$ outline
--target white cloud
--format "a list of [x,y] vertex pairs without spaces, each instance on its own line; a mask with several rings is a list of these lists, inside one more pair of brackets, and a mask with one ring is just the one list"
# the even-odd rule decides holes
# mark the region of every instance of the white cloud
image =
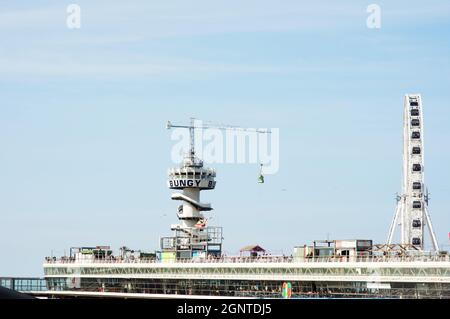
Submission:
[[[0,31],[5,32],[16,31],[32,31],[36,29],[40,30],[57,27],[59,22],[64,27],[66,13],[65,12],[65,7],[60,5],[61,6],[41,7],[37,7],[30,9],[26,9],[4,10],[0,11]],[[4,36],[8,34],[3,34]]]
[[[347,71],[349,65],[354,72],[388,70],[394,66],[376,64],[368,62],[342,61],[341,65],[335,65],[331,54],[327,61],[322,61],[319,65],[311,56],[312,61],[293,61],[289,66],[280,61],[272,61],[266,64],[254,63],[223,62],[213,58],[192,58],[174,50],[165,58],[158,57],[165,51],[151,52],[150,46],[154,38],[174,37],[187,38],[194,36],[224,33],[295,31],[306,30],[310,34],[325,31],[338,37],[346,37],[346,29],[357,27],[360,16],[360,27],[364,29],[366,18],[365,5],[351,1],[313,1],[285,0],[281,3],[273,0],[254,0],[238,1],[234,0],[152,1],[89,1],[73,1],[81,5],[82,25],[81,30],[67,30],[65,22],[66,15],[65,4],[60,3],[44,7],[35,5],[29,9],[3,9],[0,13],[0,33],[3,44],[0,48],[0,72],[9,78],[43,76],[59,77],[162,76],[181,75],[194,78],[200,76],[219,74],[274,74],[298,72]],[[450,5],[443,2],[434,5],[418,6],[411,2],[399,1],[397,5],[382,5],[382,10],[391,16],[398,16],[400,21],[410,21],[411,17],[404,13],[412,11],[422,12],[421,19],[448,13]],[[388,35],[383,34],[384,38],[378,37],[379,41],[384,41]]]
[[[81,6],[82,26],[86,33],[116,31],[120,33],[128,31],[148,37],[183,36],[235,32],[280,31],[286,30],[341,29],[356,27],[354,19],[360,19],[363,27],[367,17],[366,8],[370,2],[362,3],[349,0],[324,0],[320,1],[304,0],[283,0],[282,2],[273,0],[198,0],[186,1],[182,0],[160,1],[137,0],[133,1],[96,1],[79,0],[73,1]],[[32,33],[46,31],[53,33],[65,32],[66,3],[54,1],[52,5],[42,6],[31,4],[29,9],[3,9],[0,13],[0,31],[23,31]],[[393,23],[409,23],[414,16],[414,21],[430,19],[438,17],[447,17],[450,11],[450,4],[446,1],[440,1],[425,5],[420,1],[408,1],[403,0],[394,2],[381,3],[382,13],[391,17]]]
[[283,67],[260,65],[247,65],[220,63],[172,58],[174,59],[154,59],[150,58],[145,61],[137,62],[115,61],[111,60],[107,61],[98,60],[94,61],[87,61],[84,59],[68,59],[63,55],[59,56],[55,55],[48,56],[45,52],[43,55],[33,54],[33,58],[29,57],[18,57],[0,58],[0,73],[8,76],[9,79],[19,78],[42,77],[69,77],[102,78],[119,77],[160,76],[178,76],[180,75],[192,78],[217,74],[231,74],[235,73],[246,74],[263,74],[286,72],[290,70]]

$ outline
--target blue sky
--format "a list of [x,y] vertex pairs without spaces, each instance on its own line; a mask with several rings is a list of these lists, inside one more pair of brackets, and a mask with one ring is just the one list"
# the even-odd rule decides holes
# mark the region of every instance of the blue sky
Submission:
[[[439,242],[448,249],[450,157],[449,149],[450,89],[450,3],[446,1],[252,1],[174,1],[76,1],[81,7],[81,29],[70,30],[65,26],[67,1],[0,2],[0,248],[1,252],[0,275],[42,275],[42,258],[51,254],[62,254],[72,246],[98,244],[152,250],[158,247],[159,237],[169,234],[169,225],[176,222],[176,207],[165,184],[167,168],[171,167],[170,151],[173,144],[164,126],[167,120],[184,123],[192,116],[206,120],[250,127],[274,127],[280,129],[280,170],[262,185],[256,183],[258,167],[254,165],[214,165],[218,172],[216,191],[201,194],[215,209],[211,222],[224,226],[225,251],[232,254],[244,245],[257,243],[275,253],[290,254],[293,246],[324,238],[370,238],[380,243],[385,240],[395,206],[394,196],[401,186],[402,97],[406,93],[421,93],[424,101],[426,182],[431,192],[430,211]],[[368,29],[366,7],[372,3],[380,4],[382,11],[381,29]]]

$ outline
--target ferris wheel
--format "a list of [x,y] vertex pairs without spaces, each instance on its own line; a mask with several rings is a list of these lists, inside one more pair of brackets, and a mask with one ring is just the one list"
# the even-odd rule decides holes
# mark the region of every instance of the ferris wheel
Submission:
[[400,244],[405,245],[413,249],[420,250],[424,250],[424,231],[428,229],[434,250],[439,250],[428,209],[428,191],[424,183],[424,144],[423,115],[422,99],[420,94],[409,94],[404,96],[403,135],[403,170],[402,191],[401,195],[397,196],[397,205],[394,217],[391,224],[387,242],[388,245],[392,244],[396,226],[400,226]]

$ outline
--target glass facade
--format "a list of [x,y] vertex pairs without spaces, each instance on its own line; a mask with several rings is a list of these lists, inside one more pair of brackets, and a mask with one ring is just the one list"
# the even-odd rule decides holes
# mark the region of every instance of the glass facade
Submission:
[[81,265],[73,264],[61,265],[55,264],[44,267],[48,289],[57,291],[66,290],[80,291],[187,295],[204,295],[246,297],[259,297],[282,298],[281,291],[284,282],[290,282],[292,286],[292,297],[297,298],[313,297],[328,298],[344,297],[369,298],[450,298],[450,268],[447,262],[417,266],[410,264],[395,263],[389,264],[361,263],[361,267],[346,265],[325,265],[315,264],[308,266],[292,263],[284,263],[267,265],[255,264],[223,264],[207,263],[199,265],[180,264],[174,263],[170,265],[159,263],[137,265],[129,264],[110,265],[104,264]]
[[[76,289],[67,287],[66,280],[59,278],[48,278],[48,285],[50,290],[66,290],[98,292],[135,293],[181,295],[197,295],[239,297],[282,298],[282,286],[285,281],[265,280],[238,280],[174,279],[142,279],[120,278],[81,278],[80,287]],[[367,282],[319,281],[290,281],[292,288],[292,298],[370,298],[450,298],[450,285],[438,283],[390,283],[388,288],[368,288]]]

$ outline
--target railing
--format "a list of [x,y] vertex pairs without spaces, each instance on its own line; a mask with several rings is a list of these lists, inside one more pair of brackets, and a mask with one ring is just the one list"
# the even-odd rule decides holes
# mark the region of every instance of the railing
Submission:
[[342,256],[320,257],[309,257],[275,256],[245,257],[232,257],[210,258],[203,258],[162,260],[133,258],[112,258],[96,259],[92,258],[78,259],[66,257],[58,258],[60,259],[47,257],[44,263],[53,264],[91,263],[110,264],[126,264],[131,263],[144,264],[167,263],[178,263],[182,264],[193,263],[277,263],[292,263],[296,262],[313,263],[321,263],[325,262],[334,263],[346,263],[355,262],[362,263],[385,262],[450,262],[450,255],[440,256],[437,255],[433,256],[426,256],[364,256],[352,257]]

